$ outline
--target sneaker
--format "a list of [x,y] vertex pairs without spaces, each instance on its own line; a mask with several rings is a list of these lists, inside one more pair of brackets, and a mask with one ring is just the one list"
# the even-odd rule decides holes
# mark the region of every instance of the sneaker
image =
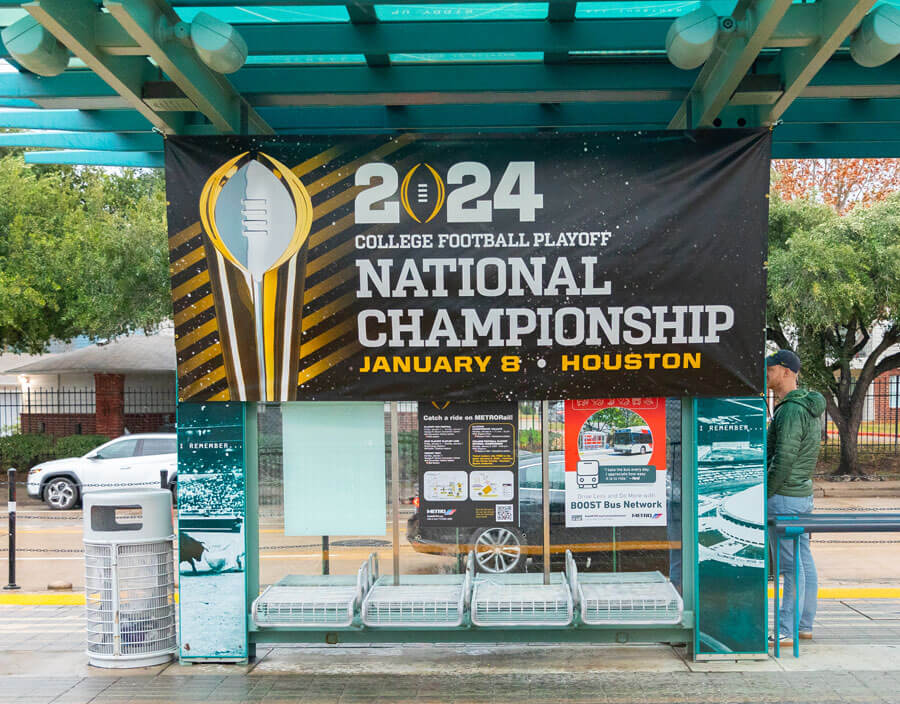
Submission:
[[799,634],[799,638],[802,640],[812,640],[813,636],[813,635],[811,631],[806,632],[804,631],[800,631]]
[[[781,646],[793,646],[793,638],[789,635],[781,635],[778,640]],[[768,640],[770,645],[773,645],[775,642],[775,638],[774,634],[770,634]]]

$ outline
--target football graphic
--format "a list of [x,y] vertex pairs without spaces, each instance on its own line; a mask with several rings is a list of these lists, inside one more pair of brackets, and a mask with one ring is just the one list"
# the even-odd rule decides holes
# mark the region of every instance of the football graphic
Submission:
[[443,207],[446,195],[445,184],[435,169],[427,163],[420,163],[414,165],[406,174],[401,184],[400,191],[400,196],[403,207],[409,216],[419,223],[426,223],[431,221]]

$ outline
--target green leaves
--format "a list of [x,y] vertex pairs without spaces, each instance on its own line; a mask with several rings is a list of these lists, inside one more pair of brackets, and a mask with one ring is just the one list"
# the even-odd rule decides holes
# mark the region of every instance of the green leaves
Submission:
[[857,208],[841,218],[828,207],[801,200],[785,202],[773,197],[770,220],[769,291],[768,312],[770,328],[776,320],[788,336],[797,338],[807,380],[824,389],[834,384],[833,367],[848,366],[865,337],[879,323],[900,328],[900,194],[895,194],[868,208]]
[[25,165],[20,155],[10,154],[0,159],[0,348],[8,347],[17,351],[42,352],[51,338],[66,339],[82,334],[106,338],[138,329],[148,329],[171,315],[168,280],[164,190],[161,174],[132,172],[108,173],[95,169],[34,169]]

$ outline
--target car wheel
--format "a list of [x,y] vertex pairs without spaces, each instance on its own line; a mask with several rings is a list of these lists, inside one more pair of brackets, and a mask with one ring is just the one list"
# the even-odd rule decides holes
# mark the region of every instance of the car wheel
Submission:
[[44,499],[51,509],[58,510],[67,510],[74,507],[78,499],[78,490],[74,482],[70,479],[62,477],[58,477],[50,480],[47,485],[44,492]]
[[647,453],[647,449],[646,446],[641,446],[640,450],[640,454],[644,455],[645,454]]
[[524,537],[516,529],[498,526],[479,529],[473,535],[472,540],[477,570],[481,572],[494,573],[508,573],[521,570],[525,562],[525,556],[522,548],[525,543]]

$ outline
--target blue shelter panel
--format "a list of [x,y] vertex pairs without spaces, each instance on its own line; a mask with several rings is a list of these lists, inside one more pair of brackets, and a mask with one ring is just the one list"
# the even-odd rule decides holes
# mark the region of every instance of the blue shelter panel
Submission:
[[196,660],[241,660],[248,657],[246,624],[245,522],[246,518],[245,485],[244,408],[242,403],[222,403],[210,404],[180,403],[178,409],[178,501],[180,628],[180,658]]
[[765,400],[760,397],[740,398],[702,398],[696,400],[696,435],[698,530],[696,609],[697,617],[696,657],[724,654],[763,654],[767,652],[767,574],[765,560],[765,427],[766,411]]
[[384,404],[378,402],[352,403],[320,403],[288,403],[282,407],[285,535],[315,536],[320,535],[384,535],[386,531],[385,452]]

